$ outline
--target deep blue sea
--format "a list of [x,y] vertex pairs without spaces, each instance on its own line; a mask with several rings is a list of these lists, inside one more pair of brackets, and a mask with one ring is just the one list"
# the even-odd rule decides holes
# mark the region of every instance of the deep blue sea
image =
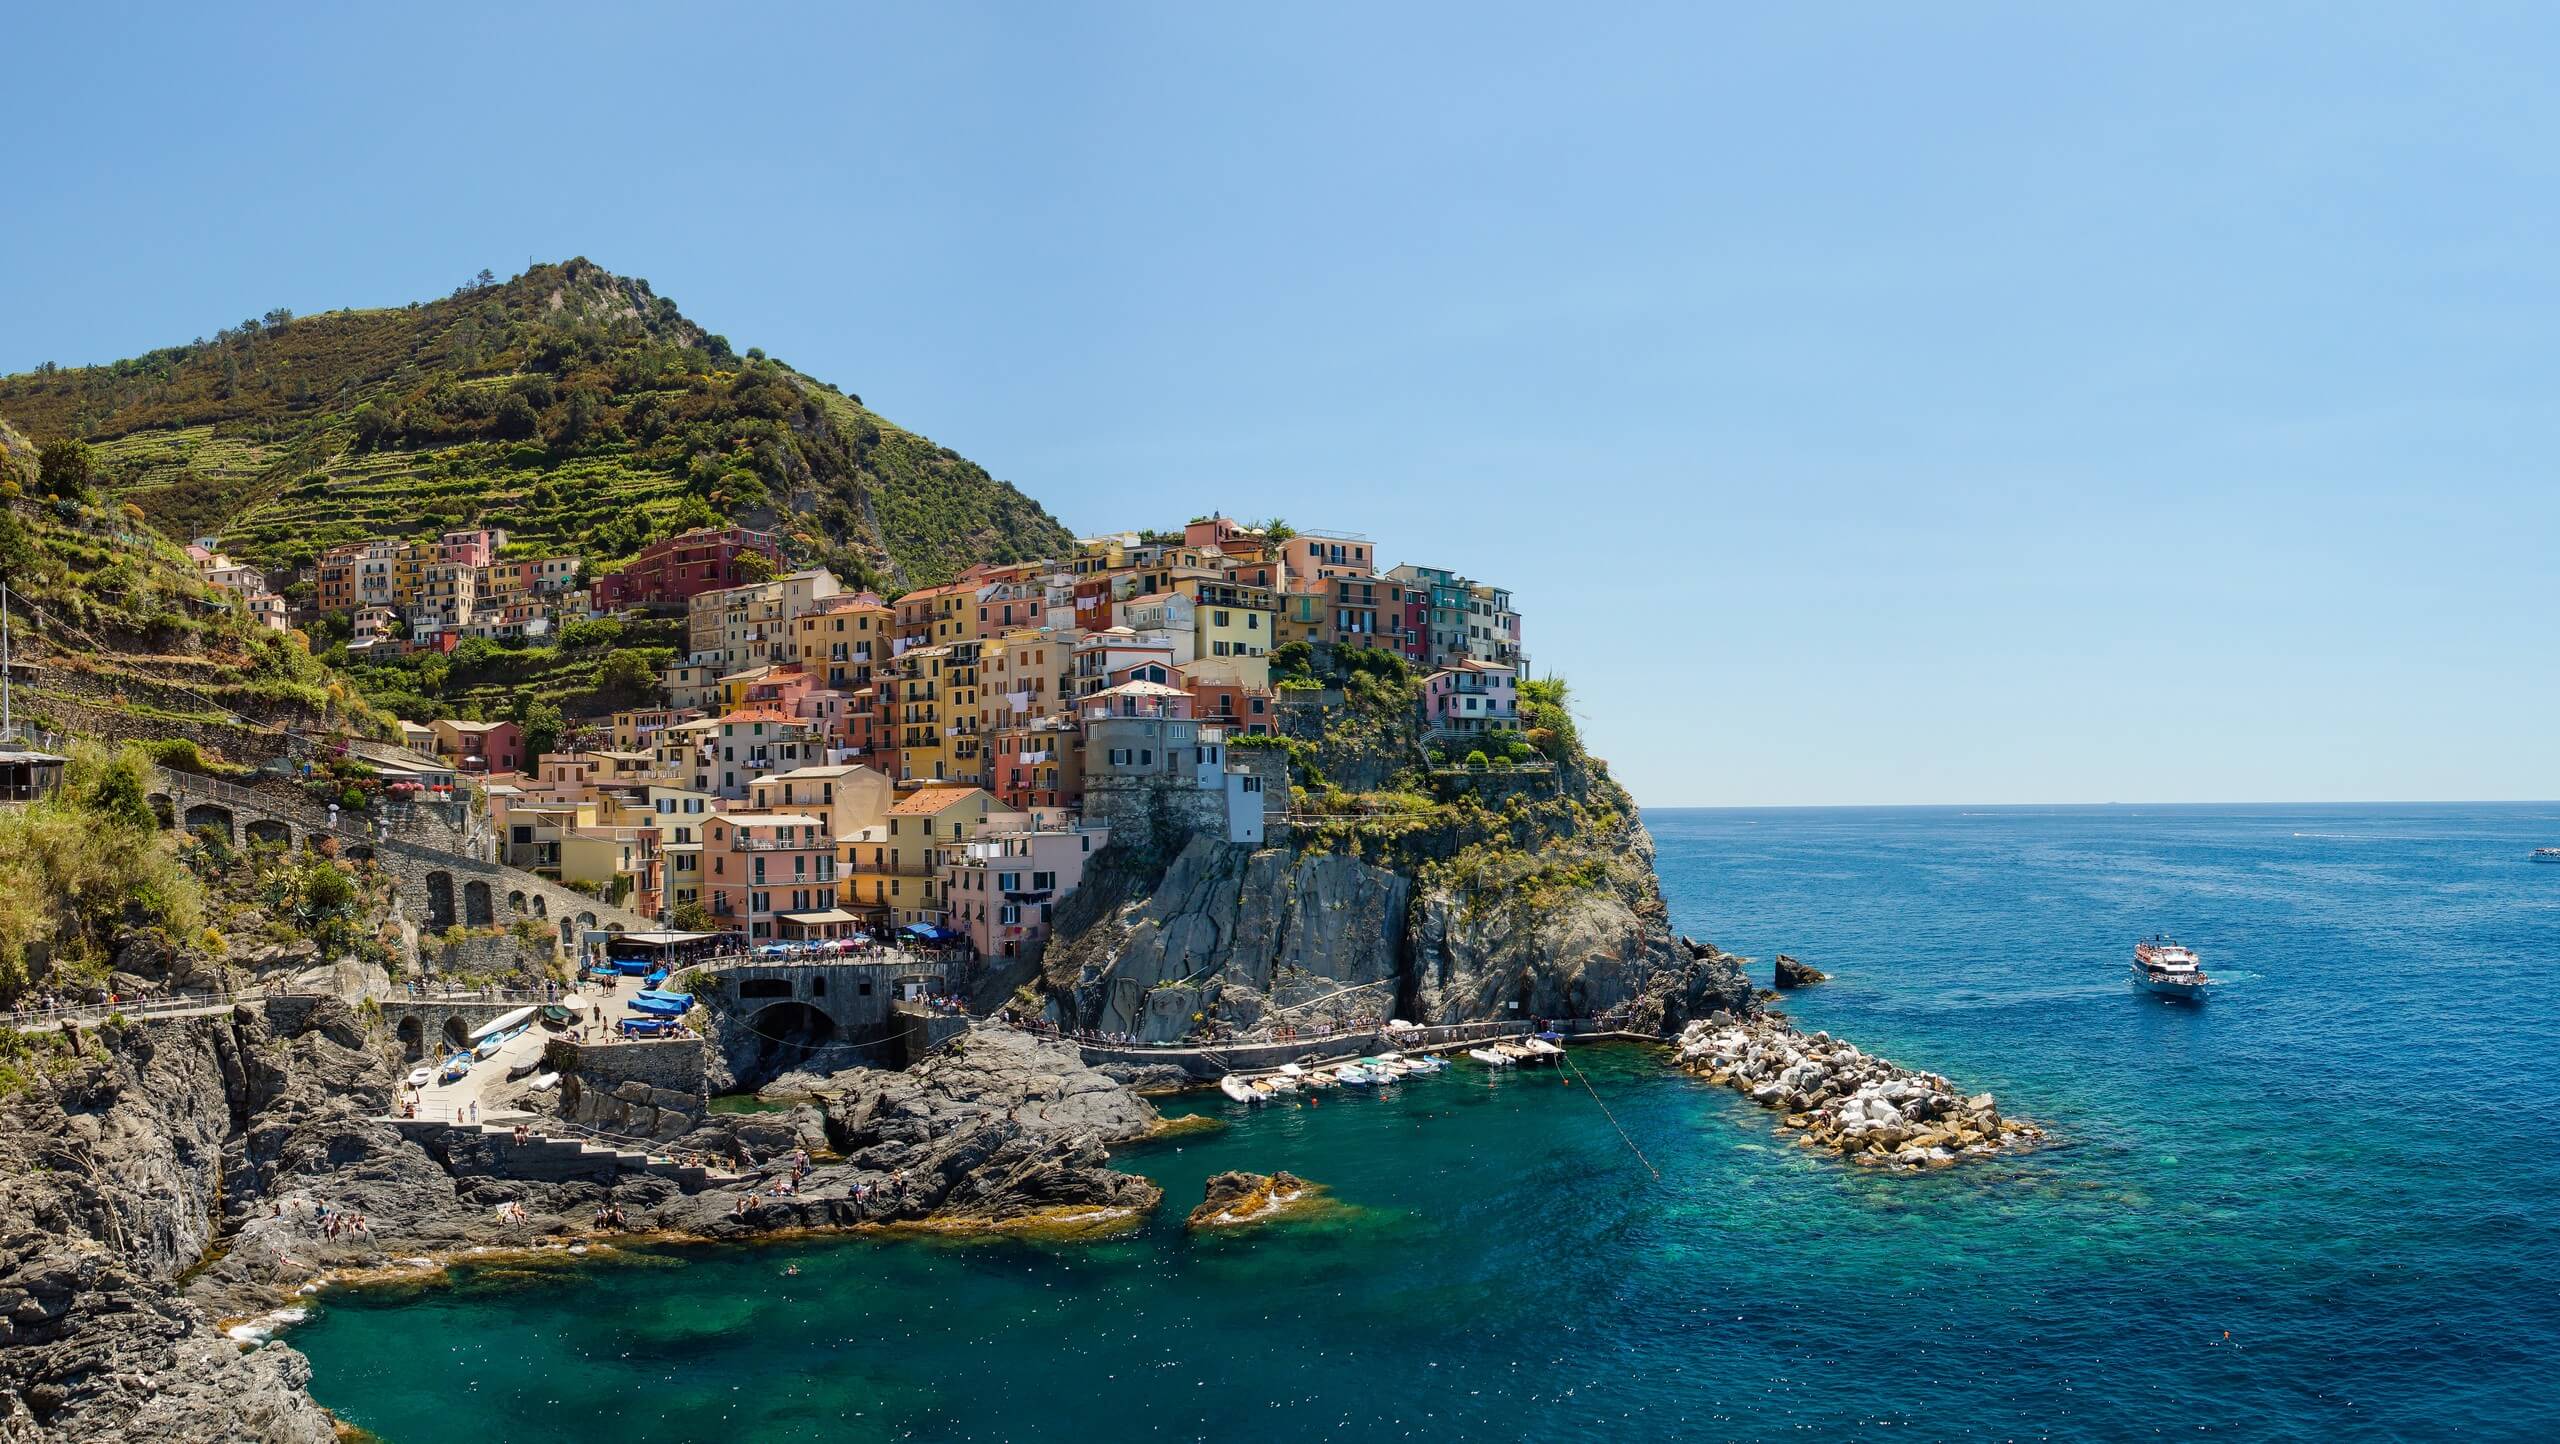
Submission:
[[[1461,1069],[1387,1093],[1246,1113],[1218,1100],[1184,1105],[1232,1118],[1226,1133],[1126,1155],[1169,1190],[1164,1214],[1134,1237],[1098,1244],[846,1242],[686,1253],[563,1274],[481,1273],[416,1298],[337,1297],[290,1340],[312,1356],[318,1397],[394,1444],[503,1441],[1190,1440],[1969,1438],[2553,1439],[2560,1426],[2560,868],[2527,863],[2531,846],[2560,844],[2560,806],[2418,806],[1650,811],[1677,926],[1760,961],[1787,950],[1835,977],[1787,1004],[1801,1022],[1997,1095],[2056,1135],[2043,1152],[1921,1176],[1860,1172],[1782,1143],[1761,1111],[1627,1046],[1573,1055],[1662,1178],[1657,1183],[1570,1076]],[[1332,1186],[1338,1211],[1252,1234],[1192,1240],[1180,1220],[1210,1172],[1284,1167]],[[2200,1010],[2133,995],[2124,980],[2131,941],[2162,928],[2197,946],[2224,990]]]

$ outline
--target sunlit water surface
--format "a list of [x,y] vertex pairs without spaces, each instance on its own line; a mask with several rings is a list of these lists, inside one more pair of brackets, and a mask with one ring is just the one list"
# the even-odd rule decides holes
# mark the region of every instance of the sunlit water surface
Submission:
[[[1782,948],[1836,975],[1789,1005],[1803,1022],[1953,1078],[2054,1129],[2055,1148],[1924,1177],[1863,1173],[1786,1145],[1747,1101],[1665,1071],[1652,1051],[1609,1045],[1573,1055],[1661,1179],[1658,1183],[1571,1075],[1460,1070],[1387,1092],[1248,1113],[1220,1100],[1174,1105],[1230,1117],[1227,1133],[1128,1152],[1123,1163],[1162,1182],[1169,1204],[1140,1234],[1100,1245],[839,1243],[686,1252],[534,1278],[489,1272],[414,1298],[336,1297],[289,1341],[312,1356],[318,1397],[393,1443],[926,1440],[1950,1437],[2552,1437],[2560,1412],[2560,868],[2527,864],[2531,846],[2560,844],[2560,811],[2547,807],[1650,812],[1677,925],[1762,961]],[[1191,1239],[1180,1223],[1209,1173],[1285,1168],[1332,1186],[1338,1211],[1246,1235]],[[2166,926],[2199,948],[2225,991],[2201,1011],[2133,996],[2123,975],[2133,937]]]

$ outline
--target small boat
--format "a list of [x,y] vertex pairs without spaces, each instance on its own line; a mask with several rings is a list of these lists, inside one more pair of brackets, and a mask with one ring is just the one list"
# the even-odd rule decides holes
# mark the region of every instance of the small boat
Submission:
[[1491,1048],[1468,1049],[1467,1056],[1474,1060],[1492,1067],[1510,1066],[1513,1060]]
[[540,1020],[545,1028],[557,1030],[566,1027],[570,1020],[569,1010],[561,1004],[549,1004],[542,1007],[539,1014]]
[[558,1088],[561,1076],[556,1072],[544,1072],[536,1075],[529,1085],[533,1092],[546,1092]]
[[446,1059],[438,1074],[438,1082],[451,1083],[466,1077],[477,1060],[471,1051],[456,1052]]
[[475,1057],[480,1060],[487,1060],[497,1055],[515,1035],[511,1033],[490,1036],[479,1041],[472,1050]]
[[1258,1103],[1262,1100],[1250,1084],[1241,1076],[1231,1073],[1221,1078],[1219,1084],[1220,1091],[1232,1100],[1251,1104]]
[[2560,864],[2560,847],[2546,847],[2535,849],[2529,858],[2532,862],[2540,864]]
[[1560,1044],[1541,1036],[1521,1040],[1518,1046],[1538,1058],[1553,1058],[1561,1055],[1564,1050]]
[[1294,1093],[1300,1085],[1300,1079],[1276,1074],[1259,1081],[1276,1093]]
[[1347,1086],[1360,1087],[1369,1087],[1377,1085],[1381,1080],[1366,1069],[1353,1064],[1347,1064],[1337,1069],[1335,1075],[1339,1082]]
[[1269,1079],[1259,1079],[1254,1081],[1249,1085],[1259,1099],[1266,1101],[1277,1095],[1279,1091]]
[[1293,1062],[1282,1064],[1277,1071],[1279,1075],[1293,1079],[1303,1079],[1306,1075],[1306,1071],[1299,1065]]
[[542,1057],[538,1054],[511,1066],[505,1076],[511,1081],[525,1077],[539,1070],[543,1066]]
[[2131,968],[2133,984],[2137,990],[2159,996],[2201,1002],[2206,998],[2211,981],[2202,970],[2197,956],[2192,950],[2162,934],[2137,943]]
[[435,1071],[432,1066],[423,1065],[412,1070],[406,1077],[406,1085],[413,1089],[422,1089],[434,1081]]

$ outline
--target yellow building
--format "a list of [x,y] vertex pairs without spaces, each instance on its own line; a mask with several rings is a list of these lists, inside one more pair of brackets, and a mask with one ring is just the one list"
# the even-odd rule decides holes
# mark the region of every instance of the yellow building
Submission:
[[956,853],[970,838],[992,831],[1022,831],[1031,827],[1031,813],[1009,808],[981,786],[942,784],[921,788],[889,808],[886,839],[870,845],[881,850],[885,858],[877,869],[889,885],[887,906],[896,925],[919,923],[940,927],[948,923],[944,900],[939,894],[939,879],[947,853]]
[[853,691],[871,685],[874,665],[887,659],[891,651],[895,612],[875,595],[868,592],[829,599],[792,622],[792,658],[827,690]]
[[886,685],[892,689],[890,718],[895,744],[899,750],[901,780],[946,778],[950,772],[951,755],[944,713],[945,672],[953,650],[947,645],[913,647],[898,657],[895,675]]
[[1205,577],[1182,579],[1182,591],[1193,599],[1196,657],[1183,660],[1235,659],[1238,674],[1249,687],[1268,686],[1268,651],[1278,644],[1281,618],[1278,595],[1272,589]]

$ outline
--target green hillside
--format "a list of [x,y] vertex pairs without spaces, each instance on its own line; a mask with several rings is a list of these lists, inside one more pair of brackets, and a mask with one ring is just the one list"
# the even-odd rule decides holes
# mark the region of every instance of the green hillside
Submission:
[[580,551],[594,573],[685,527],[733,520],[782,532],[795,560],[829,565],[850,581],[892,590],[944,580],[968,563],[1054,553],[1068,536],[1038,504],[950,450],[886,421],[843,392],[701,329],[643,282],[576,259],[404,308],[259,317],[202,340],[99,367],[41,369],[0,379],[0,409],[38,442],[77,436],[95,446],[103,493],[134,506],[168,537],[219,534],[231,554],[273,569],[307,563],[326,545],[372,536],[416,536],[479,523],[507,526],[525,552]]
[[179,547],[143,524],[131,506],[105,501],[76,469],[40,465],[33,445],[0,419],[0,580],[10,591],[19,719],[37,727],[116,735],[185,736],[239,755],[265,755],[281,728],[387,734],[389,726],[340,675],[314,657],[302,635],[267,630],[250,617],[236,598],[204,583]]

